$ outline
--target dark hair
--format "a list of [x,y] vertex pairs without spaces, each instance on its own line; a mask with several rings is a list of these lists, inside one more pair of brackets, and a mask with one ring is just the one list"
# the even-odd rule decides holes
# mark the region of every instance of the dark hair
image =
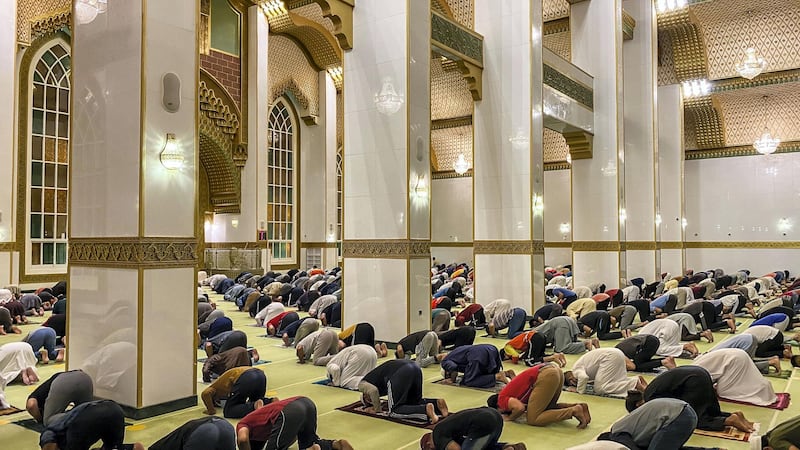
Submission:
[[487,398],[487,406],[491,407],[496,409],[498,406],[498,394],[493,394]]
[[643,395],[641,391],[635,390],[629,390],[626,397],[625,404],[626,408],[629,413],[635,410],[638,406],[639,402],[643,401]]

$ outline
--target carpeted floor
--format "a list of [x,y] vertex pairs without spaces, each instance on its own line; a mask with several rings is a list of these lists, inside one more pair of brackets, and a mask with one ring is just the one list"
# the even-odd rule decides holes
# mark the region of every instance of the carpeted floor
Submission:
[[[272,362],[257,366],[267,374],[269,394],[283,398],[298,395],[309,396],[316,403],[319,415],[318,432],[322,438],[347,438],[357,450],[418,449],[418,440],[426,430],[335,410],[357,400],[359,393],[312,384],[324,377],[325,368],[297,364],[293,350],[278,347],[279,339],[262,337],[264,329],[248,326],[252,321],[247,314],[238,312],[232,303],[221,301],[221,296],[212,295],[212,299],[234,320],[235,327],[248,334],[248,344],[257,348],[262,358]],[[528,443],[528,448],[561,449],[591,440],[625,414],[624,403],[618,399],[587,396],[564,392],[562,398],[564,402],[581,401],[589,404],[593,420],[586,430],[576,430],[576,421],[561,422],[543,429],[516,423],[506,423],[502,437],[503,441]],[[140,441],[147,447],[168,432],[187,421],[202,416],[202,407],[197,407],[133,423],[126,431],[126,442]],[[452,411],[484,405],[489,393],[471,389],[461,389],[434,383],[442,377],[438,365],[424,369],[424,393],[426,397],[444,397]],[[0,440],[3,448],[18,450],[37,450],[38,434],[10,422],[30,418],[26,412],[0,417]],[[750,421],[761,422],[762,430],[767,430],[777,423],[800,414],[800,402],[795,401],[787,409],[780,411],[743,405],[723,403],[723,408],[729,411],[742,410]],[[735,449],[748,449],[748,443],[694,435],[689,441],[689,445]],[[777,392],[790,392],[794,398],[800,398],[800,371],[795,371],[789,379],[769,378]],[[27,396],[36,387],[13,384],[5,391],[11,404],[23,407]],[[64,364],[51,364],[37,368],[43,380],[64,368]],[[488,343],[498,346],[504,344],[503,340],[478,337],[475,343]],[[22,336],[0,336],[0,344],[16,341]],[[715,333],[715,341],[719,342],[732,335],[725,333]],[[707,350],[715,344],[698,343],[701,351]],[[568,367],[579,357],[567,355]],[[509,365],[505,368],[520,371],[526,367]],[[24,334],[39,325],[23,326]],[[604,348],[615,345],[615,341],[602,342]],[[208,385],[198,383],[198,394]],[[790,369],[789,362],[783,361],[784,369]],[[742,319],[743,329],[751,321]],[[691,360],[680,360],[679,364],[689,364]],[[198,358],[206,356],[198,352]]]

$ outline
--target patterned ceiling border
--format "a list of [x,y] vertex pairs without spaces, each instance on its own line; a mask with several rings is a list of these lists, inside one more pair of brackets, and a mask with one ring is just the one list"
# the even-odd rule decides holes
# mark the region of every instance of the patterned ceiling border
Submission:
[[711,93],[721,93],[741,89],[745,89],[796,82],[800,82],[800,69],[793,69],[784,71],[767,73],[763,74],[752,80],[741,78],[735,78],[719,80],[711,82]]
[[[68,18],[71,7],[71,0],[14,0],[17,4],[16,11],[17,15],[16,19],[17,25],[17,41],[24,46],[30,45],[35,39],[33,36],[33,25],[38,23],[40,27],[52,25],[63,19],[65,13]],[[58,28],[50,30],[58,32]]]
[[684,248],[697,249],[715,248],[716,249],[800,249],[800,241],[740,241],[736,242],[716,241],[701,242],[695,241],[693,242],[684,242]]
[[61,30],[65,30],[69,28],[71,24],[71,10],[67,10],[58,12],[48,17],[33,21],[30,27],[30,38],[32,42],[40,37],[48,35]]
[[197,240],[193,238],[143,238],[107,237],[105,238],[73,238],[69,240],[69,264],[76,266],[133,267],[157,267],[194,266],[198,263],[197,252]]
[[[685,160],[692,160],[709,159],[733,157],[750,156],[763,156],[756,151],[751,145],[738,146],[715,148],[710,149],[685,151]],[[780,143],[775,153],[777,154],[786,153],[791,153],[800,152],[800,141],[789,141]]]
[[433,180],[442,179],[467,178],[473,178],[473,172],[471,169],[461,175],[452,170],[444,171],[436,171],[432,172],[431,177]]
[[342,253],[345,258],[369,258],[392,259],[429,258],[431,245],[430,241],[408,240],[400,239],[398,240],[344,240],[342,244]]
[[544,84],[549,86],[582,104],[588,108],[593,110],[593,89],[584,85],[563,74],[549,65],[544,64],[543,68],[544,78]]
[[473,124],[473,116],[464,116],[462,117],[457,117],[445,119],[439,119],[431,121],[431,130],[437,130],[453,128],[464,126],[469,126]]
[[568,170],[571,168],[571,164],[565,161],[561,162],[552,162],[544,163],[544,171]]
[[[313,3],[319,4],[324,18],[330,20],[334,27],[332,34],[339,46],[343,50],[351,50],[353,47],[353,11],[355,4],[355,0],[286,0],[286,6],[289,10]],[[258,0],[259,3],[266,3],[266,0]]]
[[431,39],[435,45],[437,44],[445,51],[452,51],[464,56],[472,63],[481,67],[483,66],[483,37],[478,34],[438,13],[432,11],[431,18]]
[[708,65],[703,38],[697,21],[687,8],[673,12],[661,14],[657,17],[659,32],[664,32],[668,34],[672,47],[672,51],[675,74],[679,82],[696,79],[704,79],[708,77]]
[[589,251],[612,252],[618,252],[622,250],[622,244],[625,244],[617,241],[572,241],[572,248],[574,252],[579,251]]
[[697,147],[701,149],[725,147],[725,131],[723,119],[717,102],[710,96],[705,96],[697,98],[684,100],[684,121],[687,128],[693,127]]
[[[530,255],[534,253],[535,247],[534,241],[522,240],[475,240],[473,244],[474,254],[507,254]],[[542,240],[542,250],[544,245]]]
[[566,18],[562,18],[550,21],[544,23],[543,28],[543,35],[546,36],[553,34],[569,32],[570,30],[570,21],[568,17],[564,17]]

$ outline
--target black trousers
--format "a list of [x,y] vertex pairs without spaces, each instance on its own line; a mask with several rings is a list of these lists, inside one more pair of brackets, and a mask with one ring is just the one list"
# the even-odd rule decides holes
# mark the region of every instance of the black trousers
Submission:
[[624,340],[615,347],[620,349],[626,356],[630,358],[635,365],[635,370],[641,372],[651,372],[655,369],[661,366],[661,358],[653,359],[659,347],[660,343],[658,338],[651,335],[647,335],[644,342],[640,343],[636,340]]
[[761,343],[756,347],[755,357],[766,358],[774,356],[782,357],[784,349],[783,344],[784,338],[783,333],[779,331],[774,337]]
[[265,373],[259,369],[253,368],[242,373],[234,383],[230,394],[224,405],[223,414],[225,418],[234,418],[239,419],[244,417],[255,409],[254,403],[259,400],[263,400],[266,392],[267,381]]
[[279,415],[272,427],[269,439],[266,443],[262,442],[250,441],[251,449],[278,450],[285,450],[296,441],[302,450],[310,447],[319,440],[316,433],[317,423],[317,412],[315,404],[309,398],[301,397],[286,405]]
[[124,414],[119,405],[112,401],[106,400],[86,407],[75,419],[66,431],[64,445],[59,445],[60,450],[88,450],[99,440],[103,441],[103,449],[122,449],[125,427]]
[[227,350],[237,347],[242,347],[247,348],[247,337],[245,333],[241,331],[235,330],[225,338],[226,339],[220,343],[219,349],[214,353],[221,353]]

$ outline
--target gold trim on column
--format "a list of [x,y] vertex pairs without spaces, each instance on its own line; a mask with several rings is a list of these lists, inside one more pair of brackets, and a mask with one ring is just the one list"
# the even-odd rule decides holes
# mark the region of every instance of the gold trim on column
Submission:
[[16,242],[11,241],[13,242],[0,242],[0,252],[12,252],[16,250]]
[[535,255],[544,255],[545,249],[545,242],[542,240],[534,240],[532,244],[533,244],[533,252],[531,252]]
[[621,243],[617,241],[573,241],[572,246],[573,252],[584,251],[616,252],[622,251],[622,247],[624,243]]
[[197,242],[195,238],[131,238],[127,237],[117,238],[107,238],[74,238],[70,241],[69,252],[69,259],[70,265],[83,266],[128,267],[172,267],[197,266]]
[[300,242],[300,248],[337,248],[337,242]]
[[474,250],[474,254],[512,254],[531,255],[534,251],[534,242],[527,240],[475,240],[473,246]]
[[558,242],[559,241],[550,242],[546,242],[548,241],[544,242],[544,247],[547,248],[572,248],[572,242],[570,241]]
[[714,241],[708,241],[706,242],[684,242],[684,248],[703,249],[800,249],[800,241],[740,241],[736,242]]
[[[694,160],[746,156],[763,156],[754,149],[752,145],[745,145],[743,146],[735,146],[685,151],[685,160]],[[800,152],[800,141],[789,141],[780,143],[775,153],[777,154],[784,153],[789,153]]]
[[638,250],[653,251],[657,249],[657,243],[654,241],[625,241],[625,250]]
[[550,162],[544,163],[544,171],[565,170],[569,170],[571,167],[570,163],[569,163],[565,161],[561,162]]
[[392,259],[423,258],[430,258],[431,241],[398,239],[396,240],[345,240],[342,242],[343,250],[342,248],[343,257],[348,258],[369,258]]
[[628,12],[623,9],[622,12],[622,23],[623,39],[627,41],[628,40],[633,40],[634,36],[634,30],[636,26],[636,21]]

